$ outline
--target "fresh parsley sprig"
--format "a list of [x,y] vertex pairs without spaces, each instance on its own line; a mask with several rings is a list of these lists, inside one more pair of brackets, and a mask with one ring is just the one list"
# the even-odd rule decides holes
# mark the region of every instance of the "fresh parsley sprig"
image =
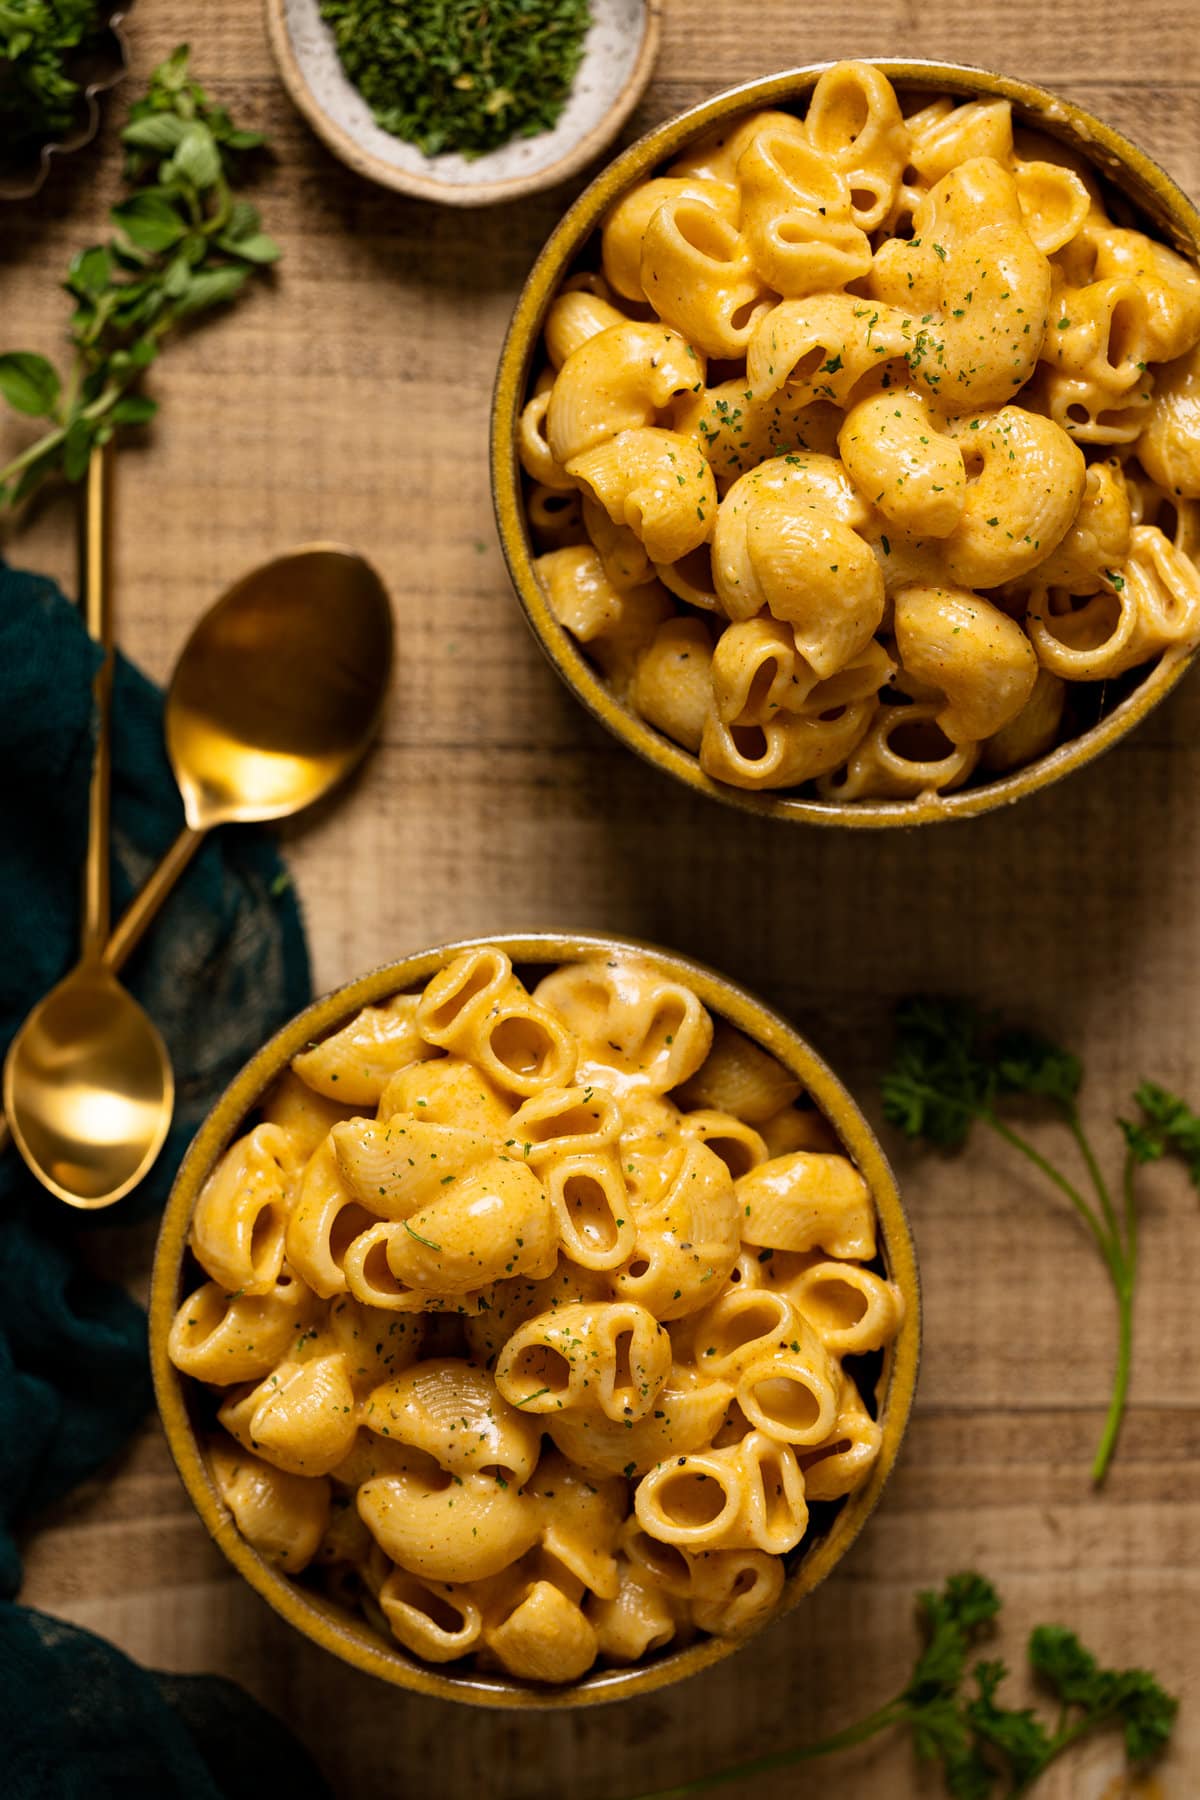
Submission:
[[[962,1147],[976,1121],[986,1125],[1031,1162],[1067,1198],[1088,1231],[1110,1276],[1118,1306],[1118,1349],[1111,1401],[1092,1469],[1093,1482],[1101,1483],[1111,1460],[1126,1403],[1132,1359],[1134,1295],[1138,1260],[1138,1219],[1134,1178],[1138,1164],[1171,1152],[1184,1157],[1193,1183],[1200,1189],[1200,1119],[1181,1101],[1153,1083],[1142,1083],[1133,1097],[1143,1116],[1139,1123],[1120,1122],[1127,1142],[1119,1213],[1079,1114],[1078,1097],[1083,1071],[1079,1059],[1032,1031],[1005,1029],[964,1000],[924,997],[904,1001],[898,1009],[895,1059],[883,1082],[884,1115],[909,1136],[950,1151]],[[1073,1180],[998,1113],[1002,1103],[1021,1096],[1047,1103],[1067,1125],[1084,1165],[1086,1184]]]
[[940,1763],[948,1794],[955,1800],[1020,1800],[1057,1759],[1086,1736],[1104,1727],[1121,1727],[1128,1763],[1140,1766],[1160,1754],[1169,1740],[1179,1705],[1145,1669],[1104,1670],[1074,1634],[1059,1625],[1038,1626],[1029,1637],[1028,1656],[1033,1673],[1057,1704],[1056,1721],[1049,1727],[1033,1710],[1006,1708],[998,1697],[1007,1668],[998,1660],[978,1661],[973,1667],[974,1694],[961,1692],[972,1650],[993,1630],[1001,1605],[993,1585],[975,1572],[951,1575],[942,1590],[918,1595],[918,1613],[924,1644],[907,1685],[897,1697],[856,1724],[814,1744],[772,1754],[639,1799],[682,1800],[735,1780],[744,1780],[853,1747],[888,1729],[907,1726],[920,1761]]
[[0,470],[0,507],[19,503],[53,472],[79,481],[94,446],[108,441],[118,427],[147,423],[157,402],[135,390],[170,331],[237,296],[252,275],[279,257],[277,243],[262,231],[257,209],[235,195],[246,153],[264,144],[260,133],[237,128],[224,108],[213,103],[189,75],[187,46],[181,46],[154,72],[147,94],[132,107],[122,139],[127,151],[125,173],[132,192],[110,211],[118,235],[75,256],[65,286],[75,303],[69,330],[74,356],[64,377],[46,357],[22,350],[0,354],[0,395],[19,413],[48,422],[45,433]]

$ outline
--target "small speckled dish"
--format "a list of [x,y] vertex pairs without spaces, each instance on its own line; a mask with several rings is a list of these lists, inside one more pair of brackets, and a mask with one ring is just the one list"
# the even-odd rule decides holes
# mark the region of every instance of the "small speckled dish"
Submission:
[[427,158],[416,146],[391,135],[375,123],[369,106],[343,70],[330,29],[321,20],[319,0],[266,0],[267,27],[272,50],[287,91],[316,133],[337,156],[360,175],[397,191],[453,206],[474,207],[510,200],[558,184],[596,158],[614,139],[643,92],[650,77],[658,46],[661,0],[591,0],[592,21],[585,44],[584,58],[555,129],[529,138],[520,137],[473,160],[449,153]]
[[864,1486],[842,1501],[814,1503],[808,1535],[787,1559],[788,1575],[775,1619],[794,1606],[829,1574],[854,1542],[881,1495],[905,1434],[915,1390],[920,1348],[920,1294],[913,1242],[893,1174],[866,1120],[843,1084],[791,1025],[743,989],[707,968],[655,947],[623,940],[542,933],[485,939],[429,950],[375,970],[314,1003],[287,1025],[241,1070],[200,1129],[183,1162],[165,1211],[155,1257],[150,1305],[150,1344],[155,1390],[167,1440],[190,1498],[209,1533],[234,1567],[273,1608],[306,1637],[360,1670],[426,1695],[494,1708],[566,1708],[628,1698],[666,1686],[724,1659],[746,1639],[708,1637],[630,1668],[600,1670],[562,1689],[546,1689],[509,1678],[428,1665],[315,1588],[282,1573],[240,1535],[215,1486],[198,1439],[204,1390],[175,1369],[167,1353],[168,1334],[183,1293],[197,1278],[186,1242],[198,1194],[217,1161],[296,1052],[338,1029],[364,1006],[422,986],[457,953],[486,942],[504,949],[522,974],[539,974],[551,966],[634,950],[648,956],[674,979],[688,984],[708,1009],[760,1044],[799,1080],[868,1184],[877,1212],[882,1269],[904,1295],[906,1314],[898,1338],[860,1383],[871,1393],[882,1430],[881,1450]]
[[[536,553],[526,519],[516,435],[547,311],[566,275],[595,263],[594,234],[612,203],[716,126],[755,109],[804,107],[824,67],[822,63],[751,81],[721,93],[656,128],[617,157],[574,203],[550,237],[519,298],[501,356],[495,389],[492,434],[492,481],[498,528],[513,585],[534,635],[559,675],[599,722],[644,759],[694,789],[746,811],[794,822],[873,829],[967,818],[1010,805],[1089,763],[1124,737],[1169,693],[1200,654],[1172,648],[1150,664],[1100,686],[1096,714],[1046,754],[1011,773],[954,791],[908,799],[823,800],[785,791],[747,791],[710,778],[693,755],[654,728],[615,693],[575,640],[553,615],[532,563]],[[1082,155],[1144,225],[1194,262],[1200,261],[1200,213],[1179,187],[1145,152],[1081,107],[1021,79],[952,64],[865,57],[889,79],[911,111],[916,95],[1008,100],[1019,122],[1054,137]]]
[[26,157],[8,159],[0,149],[0,202],[26,200],[38,192],[47,179],[54,161],[80,150],[93,141],[99,129],[102,97],[124,79],[128,65],[128,50],[120,28],[129,9],[128,3],[100,7],[103,29],[95,50],[74,59],[68,71],[81,87],[72,128],[61,140],[40,145]]

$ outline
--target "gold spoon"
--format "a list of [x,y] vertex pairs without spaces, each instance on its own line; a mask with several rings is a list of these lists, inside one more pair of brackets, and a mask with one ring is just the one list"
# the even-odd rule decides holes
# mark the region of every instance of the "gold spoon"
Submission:
[[93,683],[96,739],[90,785],[81,957],[74,970],[35,1007],[10,1045],[4,1072],[5,1107],[21,1155],[46,1188],[69,1204],[88,1209],[108,1205],[127,1193],[147,1171],[161,1147],[173,1115],[174,1079],[166,1046],[144,1009],[118,982],[103,960],[109,930],[109,817],[113,651],[111,595],[110,512],[113,455],[111,446],[93,450],[87,473],[84,524],[84,606],[87,629],[104,653]]
[[[357,765],[377,731],[391,674],[392,622],[388,595],[378,575],[363,558],[337,545],[314,543],[264,565],[235,584],[197,624],[179,659],[167,696],[164,726],[168,753],[183,799],[187,825],[123,916],[102,954],[104,969],[116,972],[132,952],[209,829],[222,823],[268,821],[292,815],[323,797]],[[59,1091],[53,1115],[62,1139],[84,1144],[96,1161],[106,1156],[87,1120],[128,1078],[121,1045],[92,1030],[87,1050],[74,1040],[55,1068]],[[4,1107],[20,1143],[32,1096],[17,1038],[5,1064]],[[55,1183],[46,1184],[74,1204],[104,1205],[132,1186],[136,1175],[117,1190],[85,1202]],[[167,1093],[153,1125],[155,1154],[170,1117],[171,1097]],[[145,1144],[152,1142],[150,1120],[144,1119]],[[80,1068],[90,1071],[87,1081],[76,1079]]]

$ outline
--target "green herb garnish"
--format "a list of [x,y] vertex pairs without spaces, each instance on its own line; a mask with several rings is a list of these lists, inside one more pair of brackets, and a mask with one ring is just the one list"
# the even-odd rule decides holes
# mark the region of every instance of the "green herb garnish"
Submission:
[[83,85],[74,77],[77,64],[95,49],[102,31],[97,0],[0,0],[0,142],[6,160],[69,132],[75,124]]
[[590,20],[588,0],[321,0],[321,15],[331,27],[342,64],[384,130],[417,145],[427,157],[452,150],[472,159],[518,136],[532,136],[552,128],[561,113],[582,58],[584,37]]
[[108,441],[119,426],[143,424],[156,412],[156,401],[134,391],[169,331],[239,294],[252,274],[278,259],[278,245],[262,231],[256,208],[233,196],[244,154],[264,143],[260,133],[240,130],[188,75],[188,47],[182,46],[154,73],[146,96],[132,107],[122,140],[127,149],[126,175],[131,191],[110,213],[118,235],[75,256],[64,287],[76,303],[69,330],[75,355],[64,377],[46,357],[27,352],[0,353],[0,394],[17,412],[49,422],[47,433],[0,470],[0,506],[18,503],[53,472],[77,481],[85,472],[92,447]]
[[918,1595],[918,1614],[925,1644],[906,1687],[897,1697],[858,1723],[814,1744],[775,1753],[640,1799],[678,1800],[735,1780],[743,1780],[855,1746],[891,1727],[909,1727],[919,1760],[940,1764],[948,1793],[958,1800],[1014,1800],[1026,1794],[1057,1758],[1087,1735],[1106,1726],[1120,1726],[1129,1764],[1144,1764],[1162,1752],[1169,1739],[1179,1705],[1145,1669],[1103,1670],[1074,1634],[1057,1625],[1037,1626],[1029,1638],[1028,1655],[1033,1673],[1048,1690],[1058,1711],[1050,1727],[1030,1709],[1006,1709],[997,1694],[1007,1670],[1001,1661],[980,1661],[973,1666],[974,1695],[960,1693],[971,1650],[993,1627],[1001,1605],[992,1584],[976,1573],[952,1575],[941,1592]]
[[414,1239],[434,1252],[441,1252],[441,1246],[418,1233],[406,1220],[402,1222],[406,1231]]
[[[966,1001],[923,997],[903,1002],[897,1012],[897,1041],[893,1064],[883,1081],[884,1115],[911,1137],[951,1151],[964,1145],[973,1123],[982,1121],[1031,1162],[1069,1201],[1087,1229],[1110,1276],[1118,1306],[1118,1349],[1112,1396],[1091,1474],[1095,1484],[1103,1480],[1113,1453],[1126,1402],[1132,1358],[1133,1302],[1137,1268],[1138,1226],[1134,1178],[1137,1164],[1171,1151],[1186,1158],[1192,1182],[1200,1189],[1200,1121],[1183,1102],[1147,1082],[1133,1096],[1145,1119],[1134,1126],[1120,1121],[1127,1137],[1120,1216],[1081,1121],[1077,1101],[1083,1071],[1079,1059],[1031,1031],[1003,1029]],[[997,1113],[1001,1103],[1020,1096],[1046,1103],[1064,1121],[1078,1148],[1093,1197]]]

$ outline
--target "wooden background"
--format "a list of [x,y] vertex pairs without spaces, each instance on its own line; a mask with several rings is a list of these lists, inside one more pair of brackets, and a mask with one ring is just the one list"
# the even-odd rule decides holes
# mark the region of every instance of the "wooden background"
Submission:
[[[543,662],[511,597],[492,529],[485,445],[494,365],[513,298],[539,246],[578,186],[472,216],[403,200],[352,178],[310,135],[277,83],[254,0],[140,0],[130,24],[136,85],[177,40],[191,39],[198,73],[242,118],[267,128],[279,155],[260,198],[286,254],[274,285],[172,350],[152,375],[162,420],[120,467],[118,622],[124,647],[162,679],[199,609],[257,560],[317,534],[342,538],[374,558],[395,594],[400,666],[380,748],[349,793],[288,835],[321,989],[399,953],[464,934],[555,925],[641,934],[711,961],[796,1017],[873,1112],[894,998],[930,985],[1005,1003],[1087,1053],[1087,1107],[1116,1161],[1109,1119],[1144,1074],[1199,1098],[1200,679],[1194,674],[1128,745],[1048,794],[991,819],[904,835],[826,833],[747,818],[691,796],[640,764],[592,724]],[[30,1535],[25,1599],[98,1630],[150,1664],[232,1674],[307,1740],[342,1800],[421,1792],[495,1800],[613,1800],[840,1726],[899,1689],[912,1662],[912,1592],[965,1565],[989,1572],[1007,1599],[1002,1651],[1019,1666],[1031,1624],[1061,1619],[1115,1663],[1147,1662],[1185,1699],[1176,1748],[1160,1779],[1169,1800],[1200,1792],[1200,1363],[1195,1352],[1200,1229],[1196,1197],[1175,1165],[1148,1172],[1133,1404],[1109,1486],[1096,1498],[1086,1478],[1112,1371],[1114,1312],[1103,1272],[1073,1219],[997,1144],[949,1164],[911,1158],[888,1133],[919,1242],[928,1314],[919,1407],[897,1475],[865,1536],[823,1591],[718,1670],[642,1703],[546,1718],[477,1713],[392,1692],[306,1646],[230,1573],[189,1508],[153,1422],[119,1465]],[[980,62],[1056,87],[1130,133],[1200,196],[1200,59],[1193,1],[892,0],[667,0],[659,69],[629,136],[722,86],[801,61],[876,52]],[[58,171],[37,206],[0,213],[0,317],[4,345],[55,349],[66,311],[53,291],[73,250],[101,235],[119,166],[110,128],[100,150]],[[833,1764],[725,1789],[734,1800],[890,1800],[940,1791],[897,1737]],[[8,547],[13,558],[71,576],[71,507],[53,502]],[[1038,1789],[1045,1800],[1116,1800],[1112,1742],[1083,1753]],[[130,1242],[129,1266],[144,1272],[149,1241]]]

